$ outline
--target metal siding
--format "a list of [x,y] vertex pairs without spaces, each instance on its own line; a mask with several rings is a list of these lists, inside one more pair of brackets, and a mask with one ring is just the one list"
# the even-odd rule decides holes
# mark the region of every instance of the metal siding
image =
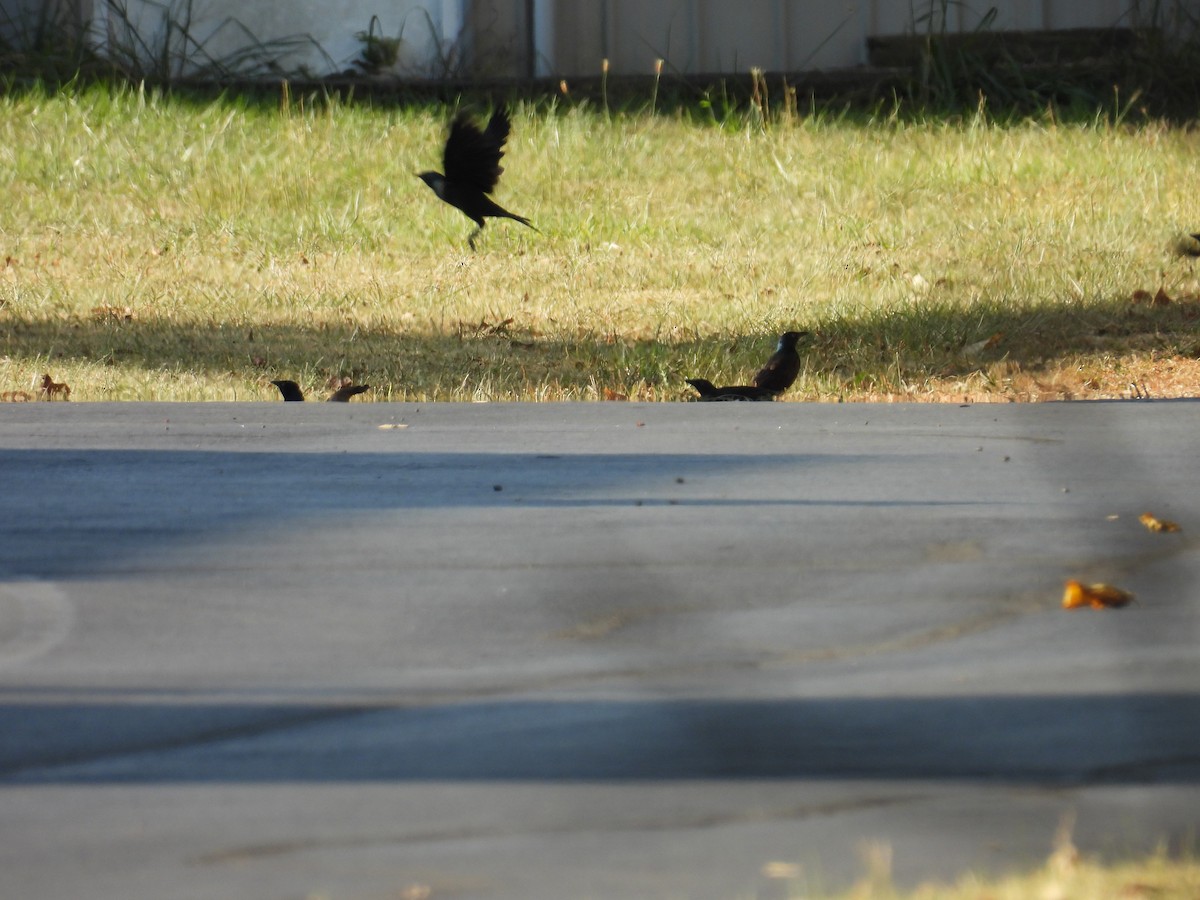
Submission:
[[[665,72],[693,73],[747,72],[753,66],[777,72],[862,65],[867,36],[976,29],[994,5],[991,30],[1026,30],[1163,25],[1169,35],[1200,21],[1200,0],[1115,0],[963,0],[738,0],[536,0],[532,6],[552,11],[554,33],[543,53],[550,73],[566,77],[598,75],[603,57],[608,57],[612,74],[652,74],[656,58],[665,59]],[[457,36],[433,33],[459,16],[444,4],[461,4],[465,57],[457,74],[521,77],[531,73],[529,0],[396,0],[380,12],[380,25],[387,36],[404,31],[397,73],[440,75],[438,52]],[[317,73],[349,67],[362,49],[354,34],[367,28],[377,3],[372,0],[293,0],[287,3],[204,0],[193,9],[192,35],[205,42],[205,50],[217,58],[247,49],[246,33],[229,25],[232,16],[263,44],[303,34],[312,37],[328,56],[309,46],[296,46],[279,61],[286,67],[302,64]],[[109,9],[97,0],[0,0],[9,25],[45,8],[44,3],[63,3],[81,15]],[[148,32],[140,36],[152,45],[161,26],[162,6],[150,0],[123,0],[132,19]],[[108,39],[117,40],[114,23],[109,21]]]
[[866,0],[830,0],[824,3],[815,3],[810,0],[791,0],[787,4],[786,38],[788,43],[788,65],[780,67],[786,71],[839,68],[865,63],[865,39],[868,23]]
[[[698,52],[699,23],[695,12],[696,0],[668,0],[658,3],[647,3],[642,0],[611,0],[609,5],[611,21],[609,25],[613,44],[610,57],[614,72],[648,74],[653,72],[655,59],[663,58],[673,70],[690,71]],[[597,67],[594,60],[586,71],[595,72]]]
[[1091,4],[1086,5],[1068,0],[1053,0],[1049,4],[1047,28],[1054,29],[1062,29],[1086,27],[1127,27],[1135,24],[1135,17],[1132,11],[1137,3],[1130,0],[1092,0]]
[[465,23],[471,35],[469,43],[469,67],[471,74],[481,77],[525,77],[528,73],[527,27],[524,0],[475,0],[468,5]]

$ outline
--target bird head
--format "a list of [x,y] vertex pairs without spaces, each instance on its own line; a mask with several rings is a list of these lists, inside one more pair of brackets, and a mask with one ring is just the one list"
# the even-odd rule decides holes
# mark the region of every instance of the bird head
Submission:
[[796,347],[797,343],[803,338],[809,336],[809,332],[805,331],[790,331],[781,335],[777,347],[777,351]]
[[295,381],[289,380],[273,380],[271,383],[277,387],[285,401],[304,401],[304,396],[300,387]]
[[423,180],[435,193],[440,198],[444,197],[445,178],[442,174],[432,171],[421,172],[416,175]]
[[685,379],[686,382],[697,390],[701,396],[707,396],[716,392],[715,386],[708,380],[700,378],[694,379]]

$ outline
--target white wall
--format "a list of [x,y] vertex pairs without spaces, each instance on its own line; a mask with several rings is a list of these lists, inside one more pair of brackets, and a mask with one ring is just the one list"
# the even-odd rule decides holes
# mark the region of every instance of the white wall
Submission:
[[284,71],[305,70],[318,77],[350,69],[364,46],[355,36],[370,29],[372,16],[378,17],[374,33],[403,39],[394,73],[412,76],[439,76],[455,61],[462,24],[463,0],[212,0],[89,0],[97,45],[119,54],[140,47],[156,52],[168,41],[181,65],[175,75],[186,75],[203,68],[206,58],[245,71],[273,56]]
[[[952,32],[975,30],[994,6],[996,13],[991,30],[1029,30],[1149,25],[1156,0],[881,0],[588,0],[556,0],[557,37],[552,46],[551,69],[565,75],[593,75],[599,72],[600,58],[608,56],[612,73],[650,73],[656,57],[666,58],[668,68],[684,73],[746,72],[751,66],[777,71],[851,67],[865,62],[866,37],[942,30],[942,12],[946,15],[945,29]],[[1185,20],[1200,21],[1200,0],[1161,0],[1162,16],[1183,10]]]
[[[667,73],[744,73],[754,66],[772,72],[842,68],[864,63],[867,36],[942,30],[942,10],[947,31],[973,31],[994,5],[997,14],[990,28],[1004,30],[1147,25],[1156,7],[1163,21],[1200,22],[1200,0],[532,0],[533,19],[527,19],[527,0],[0,0],[9,22],[54,3],[74,6],[81,21],[94,20],[97,45],[127,52],[132,41],[125,20],[136,26],[146,47],[155,50],[171,39],[176,57],[198,63],[206,56],[225,63],[242,54],[243,68],[274,55],[285,72],[303,68],[317,76],[348,70],[363,49],[355,34],[367,30],[374,14],[386,36],[403,35],[396,73],[410,77],[437,77],[448,73],[520,78],[531,71],[529,37],[533,35],[535,71],[548,76],[598,75],[602,59],[608,57],[612,74],[651,74],[656,59],[665,58]],[[164,26],[165,21],[181,22],[191,9],[191,43],[182,41],[179,29]],[[172,74],[192,74],[194,64]],[[256,41],[266,49],[256,54]]]
[[39,27],[52,23],[71,27],[79,24],[75,0],[0,0],[0,41],[7,45],[19,48],[25,48]]

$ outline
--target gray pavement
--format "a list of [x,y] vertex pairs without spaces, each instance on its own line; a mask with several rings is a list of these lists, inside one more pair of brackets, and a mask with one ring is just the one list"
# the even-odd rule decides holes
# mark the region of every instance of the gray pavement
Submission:
[[[1039,865],[1067,816],[1080,849],[1112,857],[1194,841],[1200,814],[1200,488],[1196,479],[1200,402],[1025,405],[611,404],[31,404],[0,407],[0,869],[4,898],[120,900],[191,898],[776,898],[847,885],[864,872],[864,847],[888,847],[899,883]],[[1063,579],[1111,582],[1137,593],[1137,604],[1120,611],[1060,610]],[[1136,520],[1145,509],[1183,524],[1182,534],[1150,534]]]

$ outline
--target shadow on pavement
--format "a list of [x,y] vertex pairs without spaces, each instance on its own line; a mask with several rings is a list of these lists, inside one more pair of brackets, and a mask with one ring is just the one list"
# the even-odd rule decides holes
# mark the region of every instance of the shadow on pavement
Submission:
[[1106,783],[1196,783],[1200,776],[1200,694],[1177,694],[852,698],[761,700],[602,700],[473,702],[420,707],[386,704],[275,704],[173,700],[124,702],[111,694],[91,702],[41,702],[17,690],[0,709],[0,779],[10,784],[227,782],[236,783],[403,781],[599,781],[715,779],[914,779],[1049,784]]
[[[19,473],[25,484],[6,498],[6,527],[0,527],[0,578],[71,578],[106,571],[127,555],[139,555],[262,522],[269,532],[281,529],[289,517],[410,509],[625,507],[664,505],[754,506],[953,507],[978,503],[944,497],[806,499],[791,485],[783,492],[771,482],[783,473],[813,473],[834,467],[842,474],[881,464],[872,454],[576,454],[416,452],[306,453],[133,450],[0,450],[0,471]],[[732,475],[743,485],[750,474],[760,479],[755,492],[729,495],[721,486]],[[709,478],[711,487],[704,498],[682,494],[680,483]]]

